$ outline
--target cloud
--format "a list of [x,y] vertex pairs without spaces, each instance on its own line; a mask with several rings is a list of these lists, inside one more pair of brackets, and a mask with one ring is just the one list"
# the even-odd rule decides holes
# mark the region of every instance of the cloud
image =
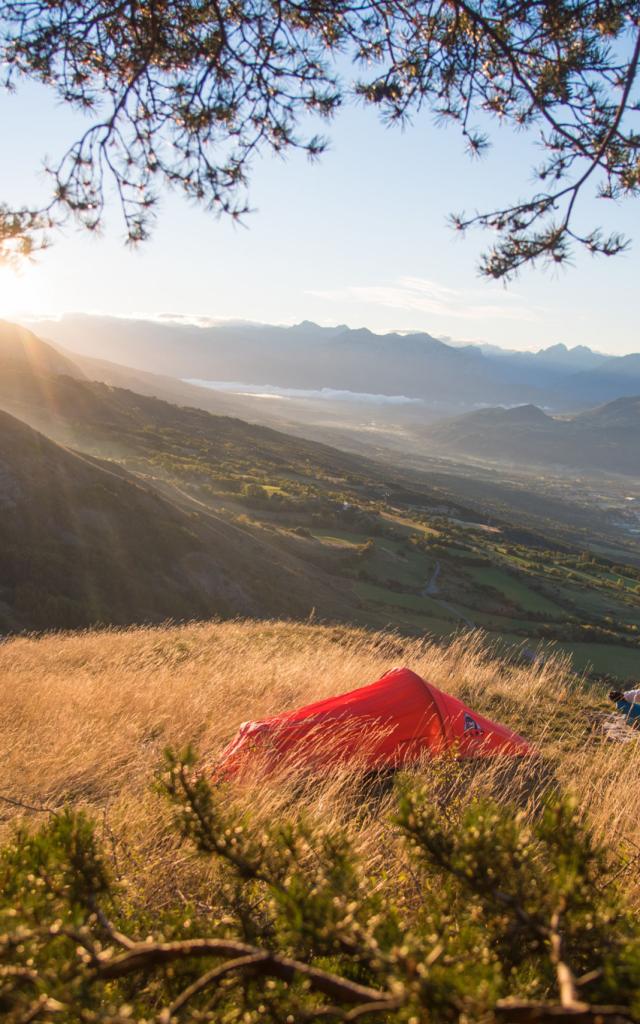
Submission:
[[[515,293],[493,292],[489,288],[482,290],[455,289],[425,278],[406,276],[389,285],[353,286],[332,290],[311,290],[307,294],[330,301],[355,301],[404,311],[424,313],[428,315],[471,320],[496,318],[501,319],[534,321],[538,319],[538,311],[522,304]],[[494,296],[502,301],[486,301],[488,295]]]
[[239,317],[210,316],[206,314],[182,312],[159,312],[157,313],[145,313],[115,314],[118,318],[130,320],[139,320],[166,325],[191,326],[206,328],[222,326],[262,326],[261,322]]
[[250,397],[274,399],[306,399],[335,402],[354,402],[379,405],[424,405],[423,399],[400,395],[389,395],[373,393],[362,393],[325,387],[320,389],[304,389],[290,388],[268,385],[254,385],[241,382],[213,381],[198,379],[186,379],[185,383],[210,389]]

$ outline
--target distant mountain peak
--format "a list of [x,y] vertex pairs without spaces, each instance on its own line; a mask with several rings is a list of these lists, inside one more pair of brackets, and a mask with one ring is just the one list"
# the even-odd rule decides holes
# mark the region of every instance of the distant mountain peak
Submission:
[[515,406],[507,410],[507,413],[516,418],[526,418],[540,420],[547,419],[549,418],[545,412],[538,406],[532,403],[528,403],[519,406]]
[[539,424],[551,419],[540,407],[531,403],[507,407],[488,407],[478,411],[459,418],[460,423],[466,418],[467,422],[472,422],[480,417],[484,420],[490,420],[505,424]]
[[570,351],[565,343],[560,342],[539,351],[538,355],[566,355]]
[[596,352],[584,345],[577,345],[570,348],[564,343],[560,342],[552,346],[538,351],[534,357],[535,361],[540,364],[547,364],[563,372],[569,371],[574,372],[588,371],[597,369],[607,361],[608,357]]
[[569,347],[562,341],[544,349],[540,349],[537,353],[538,356],[552,357],[564,357],[569,356],[574,357],[586,356],[604,359],[609,358],[596,352],[592,349],[585,345],[581,344]]

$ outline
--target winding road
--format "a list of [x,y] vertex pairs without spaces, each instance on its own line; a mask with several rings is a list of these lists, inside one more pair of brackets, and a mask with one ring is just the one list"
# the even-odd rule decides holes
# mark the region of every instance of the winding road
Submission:
[[441,574],[441,562],[437,560],[432,574],[421,592],[421,596],[430,598],[437,603],[457,619],[464,623],[469,629],[475,629],[476,625],[473,621],[461,614],[459,610],[455,608],[439,596],[440,592],[438,581]]

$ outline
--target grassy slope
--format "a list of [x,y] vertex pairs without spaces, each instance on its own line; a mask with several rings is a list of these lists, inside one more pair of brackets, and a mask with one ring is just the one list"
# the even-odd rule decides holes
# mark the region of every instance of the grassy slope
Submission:
[[[603,699],[582,687],[561,659],[531,669],[507,665],[482,647],[478,637],[462,638],[444,649],[419,641],[353,629],[274,622],[236,621],[171,628],[98,632],[12,639],[0,647],[0,744],[4,752],[2,794],[27,805],[57,808],[68,802],[86,807],[95,816],[131,897],[156,906],[207,890],[198,862],[171,839],[167,810],[152,790],[153,774],[161,764],[164,747],[194,743],[210,764],[241,722],[368,683],[392,667],[405,664],[477,709],[511,725],[538,744],[543,761],[513,770],[453,765],[425,769],[425,778],[436,788],[446,777],[468,800],[475,791],[490,790],[503,800],[524,792],[536,804],[539,785],[574,791],[599,833],[622,840],[622,850],[640,842],[640,827],[634,801],[629,799],[629,779],[638,778],[640,746],[609,743],[590,734],[585,712],[605,707]],[[389,859],[391,885],[398,875],[397,839],[379,808],[355,798],[355,778],[334,773],[331,778],[293,791],[287,779],[248,781],[234,796],[258,814],[285,816],[301,804],[325,821],[345,821],[373,860]],[[37,820],[40,815],[6,803],[0,805],[5,830],[19,813]]]
[[322,444],[287,435],[267,427],[249,424],[233,417],[215,416],[200,409],[181,406],[124,389],[62,376],[44,380],[20,370],[4,374],[0,384],[0,402],[3,408],[63,443],[93,451],[97,455],[125,455],[132,459],[154,460],[159,472],[182,462],[185,474],[188,460],[219,467],[223,462],[225,471],[230,476],[241,467],[247,476],[247,464],[252,461],[257,467],[284,473],[289,469],[339,480],[353,471],[361,478],[364,471],[373,472],[369,463]]
[[[309,613],[306,567],[292,557],[257,540],[252,533],[218,519],[205,511],[186,511],[114,465],[64,449],[16,419],[0,413],[0,631],[58,626],[82,626],[97,622],[124,623],[209,617],[213,615],[261,614],[281,608],[281,614]],[[318,576],[314,604],[321,611],[340,607],[338,595]]]
[[43,374],[63,374],[83,379],[85,373],[69,358],[25,328],[0,319],[0,372],[3,376],[13,371]]

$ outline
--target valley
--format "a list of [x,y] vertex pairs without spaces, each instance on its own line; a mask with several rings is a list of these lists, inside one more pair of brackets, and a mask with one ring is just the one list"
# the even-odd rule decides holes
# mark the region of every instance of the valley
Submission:
[[[162,508],[179,517],[191,539],[191,556],[173,558],[180,599],[168,600],[171,587],[162,586],[166,601],[132,600],[115,618],[107,603],[94,613],[85,601],[77,622],[70,611],[48,619],[46,613],[16,614],[5,616],[5,625],[36,627],[242,614],[322,619],[444,640],[472,628],[484,631],[500,652],[532,662],[554,650],[567,653],[577,671],[627,680],[637,673],[640,655],[640,543],[608,485],[606,502],[592,477],[572,481],[451,460],[433,459],[406,448],[401,457],[378,447],[368,457],[231,417],[177,405],[123,388],[87,380],[84,373],[33,373],[7,360],[0,383],[0,406],[61,445],[113,469],[118,479],[143,486]],[[170,558],[175,544],[150,537],[141,547],[124,545],[130,573],[136,573],[145,549]],[[146,535],[150,516],[130,503],[131,537]],[[630,517],[635,485],[628,479],[618,499]],[[92,540],[92,550],[106,545],[105,558],[114,549],[113,535]]]

